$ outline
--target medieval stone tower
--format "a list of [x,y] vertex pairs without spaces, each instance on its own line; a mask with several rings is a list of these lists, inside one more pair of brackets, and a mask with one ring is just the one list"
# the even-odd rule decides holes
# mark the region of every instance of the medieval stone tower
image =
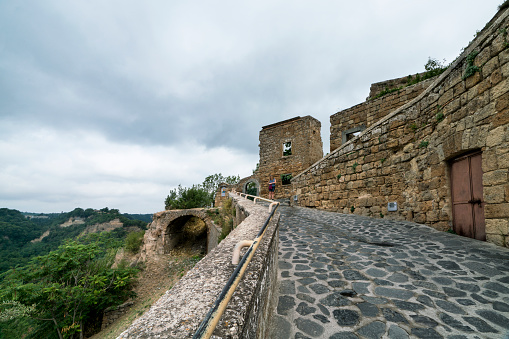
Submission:
[[290,179],[323,157],[323,148],[320,131],[321,125],[320,121],[310,116],[297,117],[262,127],[259,135],[260,149],[259,170],[255,174],[260,184],[260,196],[264,197],[268,196],[268,184],[270,173],[277,179],[275,199],[288,198],[291,194],[291,188]]

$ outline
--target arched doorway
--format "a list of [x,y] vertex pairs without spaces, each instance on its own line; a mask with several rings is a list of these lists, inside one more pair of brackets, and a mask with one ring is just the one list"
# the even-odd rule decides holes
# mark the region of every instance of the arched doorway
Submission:
[[258,180],[254,179],[249,179],[244,185],[243,189],[243,193],[249,194],[251,195],[258,196],[260,191],[260,186]]

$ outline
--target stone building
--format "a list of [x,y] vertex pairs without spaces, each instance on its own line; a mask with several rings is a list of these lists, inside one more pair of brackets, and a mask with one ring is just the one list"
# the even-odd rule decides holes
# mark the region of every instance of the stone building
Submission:
[[508,46],[509,12],[505,10],[498,13],[442,75],[425,83],[402,89],[385,97],[371,100],[331,116],[331,153],[292,179],[293,192],[297,197],[296,204],[328,210],[423,223],[440,230],[452,230],[461,235],[488,241],[501,246],[509,246],[509,50]]
[[271,174],[275,177],[277,181],[275,199],[288,198],[291,194],[291,178],[295,176],[315,162],[321,159],[323,155],[323,148],[320,131],[321,123],[310,115],[304,117],[297,117],[262,127],[259,136],[259,142],[260,151],[259,167],[252,176],[242,179],[237,185],[236,190],[245,193],[250,190],[254,195],[258,195],[262,197],[268,197],[268,186],[269,178]]

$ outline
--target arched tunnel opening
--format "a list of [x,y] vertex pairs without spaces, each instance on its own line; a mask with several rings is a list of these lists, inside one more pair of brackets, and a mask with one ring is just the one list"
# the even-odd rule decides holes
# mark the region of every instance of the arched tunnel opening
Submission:
[[168,225],[166,233],[166,238],[164,242],[164,253],[166,254],[171,253],[173,254],[195,256],[196,255],[202,256],[207,253],[207,225],[201,218],[187,215],[177,218]]

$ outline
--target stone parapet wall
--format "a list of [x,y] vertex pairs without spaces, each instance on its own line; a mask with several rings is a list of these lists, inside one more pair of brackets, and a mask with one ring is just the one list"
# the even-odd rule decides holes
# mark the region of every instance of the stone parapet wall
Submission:
[[344,134],[356,129],[363,130],[371,126],[387,115],[391,112],[414,99],[433,83],[435,77],[404,88],[395,92],[387,94],[382,97],[370,100],[334,114],[330,118],[330,151],[333,151],[342,145],[345,141]]
[[[509,246],[509,77],[509,55],[507,30],[509,25],[508,11],[500,11],[495,17],[451,66],[430,86],[416,98],[377,121],[373,121],[361,135],[344,144],[292,180],[294,193],[298,195],[298,205],[369,216],[413,221],[426,224],[440,230],[450,229],[452,224],[452,213],[449,174],[451,160],[460,155],[475,151],[482,151],[482,180],[487,240],[498,245]],[[387,206],[388,202],[398,202],[397,212],[388,212]],[[479,70],[472,75],[464,78],[467,68],[475,70],[476,66]],[[330,121],[336,124],[339,117],[332,116]],[[353,114],[362,108],[356,106],[351,109]]]
[[[266,205],[256,204],[231,193],[240,215],[239,219],[245,218],[220,244],[209,253],[170,290],[163,296],[143,315],[139,318],[117,338],[191,338],[231,275],[235,267],[231,263],[233,248],[240,240],[253,240],[270,214]],[[279,212],[276,211],[254,256],[248,267],[214,333],[214,338],[266,338],[268,329],[267,322],[271,315],[269,311],[275,308],[271,303],[276,284],[276,266],[278,250],[278,234]]]

